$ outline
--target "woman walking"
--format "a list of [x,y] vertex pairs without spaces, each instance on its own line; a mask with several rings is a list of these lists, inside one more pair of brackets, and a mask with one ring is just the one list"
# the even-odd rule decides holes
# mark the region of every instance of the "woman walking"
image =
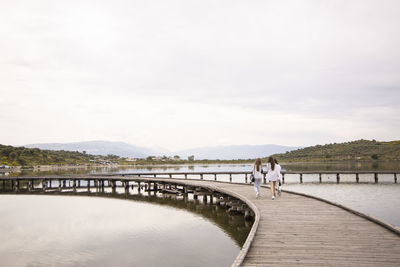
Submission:
[[282,169],[277,160],[278,159],[274,159],[275,165],[276,170],[278,174],[277,189],[278,195],[282,194],[281,193],[281,187],[283,180],[282,182],[282,178],[281,169]]
[[260,186],[262,182],[262,176],[263,178],[262,171],[262,166],[261,159],[258,158],[255,162],[253,167],[254,185],[254,189],[256,193],[256,198],[258,198],[260,190]]
[[275,198],[275,193],[276,181],[278,180],[279,176],[279,175],[276,168],[274,159],[271,157],[269,157],[267,167],[267,173],[266,178],[269,182],[272,195],[272,200],[276,199]]

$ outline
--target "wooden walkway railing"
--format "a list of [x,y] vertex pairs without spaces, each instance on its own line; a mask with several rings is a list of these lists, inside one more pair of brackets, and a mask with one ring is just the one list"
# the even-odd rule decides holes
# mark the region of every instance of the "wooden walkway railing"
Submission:
[[[337,184],[341,182],[341,175],[352,175],[354,180],[351,181],[355,182],[359,184],[361,175],[373,175],[373,182],[378,184],[380,175],[392,175],[392,182],[397,184],[397,176],[400,172],[390,171],[378,171],[380,172],[372,171],[304,171],[300,172],[296,171],[282,171],[283,184],[285,182],[285,178],[289,175],[293,175],[297,176],[298,182],[303,184],[304,176],[309,175],[318,175],[318,180],[320,183],[324,182],[323,177],[329,175],[335,175]],[[136,175],[139,177],[143,176],[148,177],[158,177],[181,178],[188,179],[188,177],[196,177],[203,181],[205,176],[213,176],[213,181],[218,181],[217,176],[229,176],[229,182],[233,181],[232,179],[233,175],[241,175],[244,183],[249,183],[250,171],[245,172],[241,171],[235,171],[231,172],[133,172],[129,173],[107,174],[102,174],[98,176],[123,176]],[[266,183],[266,175],[264,172],[264,183]]]

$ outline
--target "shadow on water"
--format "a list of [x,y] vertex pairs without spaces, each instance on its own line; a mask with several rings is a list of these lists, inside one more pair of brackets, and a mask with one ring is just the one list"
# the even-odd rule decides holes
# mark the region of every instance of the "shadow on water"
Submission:
[[239,214],[234,214],[228,213],[226,208],[213,204],[204,204],[198,200],[183,198],[174,195],[164,194],[159,194],[148,196],[141,194],[120,193],[112,192],[72,191],[44,191],[40,190],[34,191],[28,191],[14,192],[7,190],[0,190],[0,194],[34,195],[76,196],[96,197],[105,198],[111,198],[149,203],[162,206],[166,206],[178,209],[186,210],[207,219],[221,229],[238,245],[242,247],[245,242],[253,224],[253,220],[245,220],[243,215]]

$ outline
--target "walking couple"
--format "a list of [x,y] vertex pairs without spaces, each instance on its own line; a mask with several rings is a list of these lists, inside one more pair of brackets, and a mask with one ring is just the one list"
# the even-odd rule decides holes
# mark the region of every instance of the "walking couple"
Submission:
[[[279,184],[278,191],[280,194],[281,176],[281,166],[279,165],[277,160],[272,158],[273,157],[269,157],[267,165],[267,171],[266,178],[270,184],[270,187],[272,195],[272,200],[274,200],[276,196],[276,185],[277,181]],[[263,173],[261,159],[257,159],[254,164],[252,173],[254,177],[254,189],[256,193],[256,197],[258,198],[260,193],[260,187],[262,183]]]

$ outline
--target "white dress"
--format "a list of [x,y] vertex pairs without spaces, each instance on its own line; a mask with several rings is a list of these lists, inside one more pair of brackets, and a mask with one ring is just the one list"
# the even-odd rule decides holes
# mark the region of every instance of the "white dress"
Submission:
[[280,165],[279,164],[275,164],[276,171],[278,172],[278,180],[282,182],[282,178],[281,169],[282,169]]
[[276,164],[274,170],[272,170],[271,165],[269,162],[267,165],[267,170],[266,179],[271,182],[272,181],[277,181],[279,178],[279,172],[277,166],[276,168]]

